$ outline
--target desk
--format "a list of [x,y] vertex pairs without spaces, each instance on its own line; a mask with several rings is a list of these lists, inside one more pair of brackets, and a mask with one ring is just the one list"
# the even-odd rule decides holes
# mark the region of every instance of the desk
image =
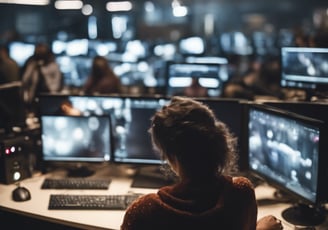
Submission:
[[[12,191],[16,188],[15,184],[8,185],[0,184],[0,208],[1,210],[41,220],[83,229],[118,229],[123,219],[124,211],[114,210],[91,210],[48,210],[49,195],[62,193],[71,194],[124,194],[130,192],[145,193],[156,192],[158,189],[131,188],[133,180],[133,172],[125,168],[115,169],[115,174],[113,170],[108,170],[109,166],[103,166],[97,173],[96,177],[110,177],[112,180],[108,190],[66,190],[40,189],[43,181],[47,177],[56,177],[61,176],[61,171],[45,174],[36,174],[31,178],[26,179],[20,182],[21,185],[29,189],[31,193],[31,200],[23,202],[18,202],[12,201],[11,196]],[[262,217],[271,213],[282,220],[281,211],[289,206],[290,204],[279,203],[270,205],[260,205],[258,209],[258,218]],[[271,199],[275,190],[267,185],[261,185],[255,188],[257,199]],[[298,229],[283,220],[284,229],[289,230]],[[319,230],[328,229],[328,220],[327,222],[315,228]],[[119,171],[124,171],[123,175]]]

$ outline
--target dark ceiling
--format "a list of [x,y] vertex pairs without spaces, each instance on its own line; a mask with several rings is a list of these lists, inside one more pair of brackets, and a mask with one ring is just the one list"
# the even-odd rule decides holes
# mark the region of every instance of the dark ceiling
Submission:
[[[314,1],[304,0],[220,0],[180,0],[181,3],[189,7],[189,14],[187,18],[183,19],[177,19],[171,16],[171,1],[163,0],[157,0],[153,1],[158,10],[159,15],[158,19],[151,21],[147,21],[143,9],[143,4],[147,0],[133,0],[134,7],[132,11],[124,14],[128,15],[134,27],[136,36],[152,39],[165,36],[174,30],[182,30],[181,34],[196,34],[203,35],[204,19],[205,15],[210,13],[214,15],[214,33],[221,33],[227,31],[241,31],[266,30],[269,28],[275,30],[300,28],[309,32],[319,26],[324,27],[326,30],[328,26],[328,17],[326,13],[328,6],[327,1],[319,0]],[[3,40],[4,34],[8,34],[8,31],[17,33],[22,36],[54,36],[60,31],[67,31],[74,36],[80,37],[86,36],[87,32],[87,17],[81,14],[81,11],[74,10],[64,11],[56,10],[53,6],[55,0],[51,0],[51,4],[47,6],[27,6],[7,4],[0,4],[0,34]],[[103,38],[111,38],[110,18],[113,14],[105,10],[106,0],[83,0],[83,2],[91,4],[94,8],[94,14],[98,20],[100,35]],[[321,19],[320,25],[315,25],[314,20],[314,15],[321,11],[320,15]]]

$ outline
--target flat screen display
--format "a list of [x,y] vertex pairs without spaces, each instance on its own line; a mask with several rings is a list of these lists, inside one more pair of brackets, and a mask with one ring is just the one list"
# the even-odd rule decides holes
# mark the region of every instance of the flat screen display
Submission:
[[305,201],[313,204],[318,201],[319,193],[319,186],[321,182],[319,177],[320,171],[319,163],[323,155],[321,142],[323,141],[321,134],[323,122],[297,115],[293,113],[284,112],[264,106],[262,107],[251,106],[249,109],[248,134],[249,156],[249,166],[251,170],[259,174],[270,183],[274,186],[276,186],[289,194],[293,194]]
[[102,162],[110,160],[111,154],[110,120],[109,116],[92,116],[84,117],[86,116],[42,115],[41,118],[41,131],[42,149],[43,161],[70,162]]
[[328,91],[328,48],[321,48],[299,47],[282,47],[281,50],[281,87],[304,89],[305,90],[311,90]]
[[[227,78],[227,68],[226,64],[200,63],[180,63],[169,62],[167,65],[167,96],[182,95],[188,96],[192,96],[192,95],[187,93],[187,89],[196,90],[203,93],[200,94],[194,91],[195,94],[193,96],[199,97],[217,97],[221,95],[222,91],[223,83]],[[198,85],[195,87],[193,86]]]

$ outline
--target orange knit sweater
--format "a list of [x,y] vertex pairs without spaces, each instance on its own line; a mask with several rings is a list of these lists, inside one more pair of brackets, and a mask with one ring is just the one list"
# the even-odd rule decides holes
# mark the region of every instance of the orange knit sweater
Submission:
[[220,177],[217,181],[207,182],[202,184],[180,183],[174,185],[161,188],[158,192],[145,195],[136,200],[126,211],[123,222],[120,230],[173,230],[177,229],[182,230],[188,230],[192,229],[203,230],[215,229],[226,230],[255,230],[257,218],[257,205],[253,186],[247,178],[241,177]]

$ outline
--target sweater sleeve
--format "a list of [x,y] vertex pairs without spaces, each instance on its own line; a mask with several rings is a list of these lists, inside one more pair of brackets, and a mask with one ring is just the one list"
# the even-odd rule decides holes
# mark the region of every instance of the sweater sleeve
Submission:
[[234,178],[233,179],[233,184],[235,189],[235,193],[237,193],[233,196],[238,200],[236,200],[242,208],[239,213],[241,220],[242,218],[243,227],[239,229],[250,230],[254,230],[256,229],[257,217],[257,204],[255,195],[255,191],[252,183],[247,178],[243,177],[236,177]]
[[148,224],[150,219],[152,215],[152,210],[155,210],[159,208],[155,207],[158,205],[158,196],[155,194],[148,194],[139,198],[130,205],[127,209],[124,216],[123,221],[121,225],[121,230],[138,230],[142,229],[144,230],[148,229]]

